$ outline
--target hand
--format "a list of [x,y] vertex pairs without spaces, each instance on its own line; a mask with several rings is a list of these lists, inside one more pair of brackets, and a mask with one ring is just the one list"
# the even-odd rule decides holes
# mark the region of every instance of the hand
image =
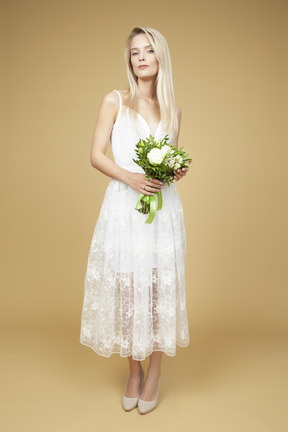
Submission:
[[130,173],[127,183],[129,186],[136,190],[144,195],[148,195],[151,196],[158,192],[163,187],[163,183],[162,183],[158,180],[154,179],[150,179],[148,180],[145,176],[145,174],[135,173]]
[[174,172],[174,179],[177,181],[181,179],[185,176],[189,169],[190,168],[181,168],[183,169],[179,169],[175,171]]
[[[179,169],[175,171],[174,172],[174,179],[177,181],[183,178],[189,170],[189,167],[185,168]],[[191,162],[193,161],[189,161],[189,165]]]

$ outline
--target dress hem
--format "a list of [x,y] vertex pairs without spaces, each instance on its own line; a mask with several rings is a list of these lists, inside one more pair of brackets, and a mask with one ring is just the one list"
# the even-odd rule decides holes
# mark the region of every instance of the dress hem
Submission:
[[[144,359],[152,354],[152,352],[158,351],[160,352],[161,351],[170,357],[175,357],[176,355],[176,350],[175,348],[174,354],[170,354],[166,351],[162,349],[156,350],[158,349],[153,350],[146,355],[142,358],[134,358],[132,353],[125,355],[121,354],[121,352],[119,351],[113,351],[108,355],[103,354],[98,351],[91,345],[80,340],[80,344],[81,344],[90,348],[99,355],[105,357],[105,358],[109,358],[113,355],[111,354],[119,354],[122,358],[131,356],[132,354],[132,359],[139,361],[141,361],[146,360]],[[190,340],[187,340],[189,341],[185,344],[183,344],[176,342],[176,346],[182,347],[183,348],[189,346],[190,342]]]

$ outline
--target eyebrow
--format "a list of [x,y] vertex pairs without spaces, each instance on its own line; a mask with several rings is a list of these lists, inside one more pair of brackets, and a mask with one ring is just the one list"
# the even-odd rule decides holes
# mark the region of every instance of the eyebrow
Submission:
[[[150,45],[146,45],[144,48],[152,47],[151,43]],[[135,49],[139,49],[137,47],[131,48],[130,52],[131,51]]]

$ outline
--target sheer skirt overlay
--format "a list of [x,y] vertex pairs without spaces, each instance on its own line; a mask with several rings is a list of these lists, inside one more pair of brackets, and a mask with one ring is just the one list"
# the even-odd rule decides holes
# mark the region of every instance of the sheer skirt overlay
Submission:
[[152,224],[145,224],[146,216],[134,210],[139,193],[120,181],[111,179],[105,194],[100,214],[94,232],[89,252],[87,269],[85,279],[85,290],[81,321],[80,343],[92,347],[98,354],[108,357],[113,353],[119,353],[122,357],[131,355],[136,360],[142,360],[153,351],[163,351],[173,357],[176,353],[176,345],[187,346],[189,342],[185,289],[185,268],[186,246],[184,221],[182,205],[175,184],[162,188],[163,208],[158,211]]

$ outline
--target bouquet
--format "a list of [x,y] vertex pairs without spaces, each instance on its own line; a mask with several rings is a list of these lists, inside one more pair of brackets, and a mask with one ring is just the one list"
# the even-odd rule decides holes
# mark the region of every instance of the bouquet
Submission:
[[[140,139],[136,145],[136,151],[137,159],[132,160],[143,169],[146,175],[145,176],[149,181],[151,177],[169,185],[174,181],[174,170],[181,169],[187,167],[192,159],[188,158],[188,154],[184,151],[182,146],[179,150],[166,142],[169,140],[168,134],[161,140],[157,140],[150,134],[146,140]],[[150,196],[140,193],[135,209],[141,213],[149,215],[145,223],[152,223],[156,213],[156,210],[161,210],[162,206],[162,194],[160,189],[155,195]],[[156,203],[156,195],[158,199]]]

